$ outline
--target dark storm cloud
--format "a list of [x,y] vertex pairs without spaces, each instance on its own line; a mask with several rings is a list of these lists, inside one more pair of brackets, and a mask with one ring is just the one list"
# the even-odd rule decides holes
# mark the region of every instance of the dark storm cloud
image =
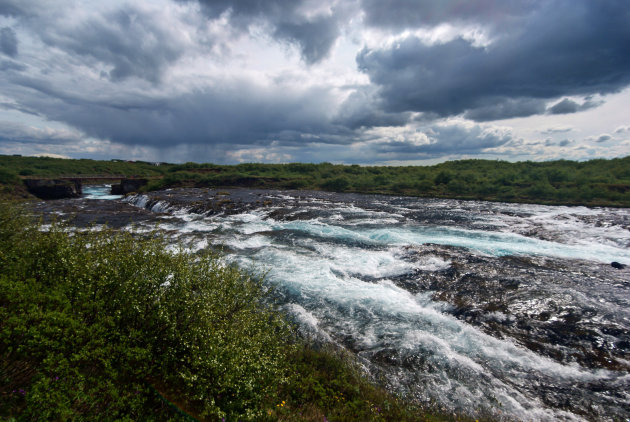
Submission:
[[529,98],[520,98],[516,99],[506,98],[501,98],[497,103],[495,98],[488,98],[494,103],[486,106],[481,105],[464,113],[464,117],[476,121],[489,121],[509,118],[524,117],[544,113],[547,104],[544,100]]
[[292,141],[299,138],[301,134],[313,133],[321,136],[319,142],[339,142],[339,139],[325,137],[335,129],[328,123],[327,113],[332,104],[328,91],[313,89],[297,92],[263,89],[243,81],[228,83],[166,98],[141,97],[137,95],[115,96],[110,99],[88,99],[80,95],[58,90],[50,84],[32,79],[23,78],[14,81],[27,89],[22,95],[22,104],[39,111],[50,119],[68,124],[95,138],[106,139],[122,144],[161,147],[179,144],[215,144],[220,143],[243,144],[268,144],[275,141]]
[[17,37],[15,31],[9,27],[5,27],[0,30],[0,52],[10,57],[16,57],[18,53],[18,42]]
[[460,21],[468,21],[494,24],[503,22],[511,16],[519,16],[531,10],[536,2],[525,0],[451,0],[429,1],[405,0],[362,0],[361,6],[365,14],[366,23],[376,27],[397,29],[414,28],[422,26],[432,26],[447,22]]
[[161,23],[143,11],[128,6],[104,15],[77,22],[73,27],[61,27],[41,34],[42,40],[48,44],[62,49],[72,55],[84,57],[88,61],[105,64],[109,68],[105,74],[113,81],[119,81],[134,76],[154,83],[158,82],[165,68],[176,60],[183,53],[183,49]]
[[0,4],[0,15],[9,16],[17,16],[25,14],[25,3],[18,0],[3,0]]
[[357,62],[361,70],[368,74],[372,82],[382,88],[382,96],[389,111],[409,111],[432,112],[445,116],[467,113],[467,117],[485,120],[536,114],[544,111],[536,100],[550,100],[567,95],[584,96],[617,92],[630,83],[630,55],[627,50],[630,43],[630,9],[625,1],[594,2],[584,0],[531,3],[538,7],[522,18],[519,25],[506,32],[494,34],[495,40],[488,47],[476,46],[471,41],[458,38],[448,42],[428,45],[412,35],[389,47],[378,49],[365,48],[357,55]]
[[[346,15],[346,11],[338,8],[327,14],[311,16],[305,16],[300,10],[305,7],[306,0],[245,0],[241,1],[223,0],[198,0],[203,10],[209,18],[215,19],[223,15],[229,17],[231,23],[239,30],[245,30],[255,23],[268,25],[272,28],[271,33],[276,39],[292,43],[298,46],[303,60],[308,64],[316,63],[327,57],[336,39],[340,36],[342,23]],[[193,2],[197,0],[178,0],[182,2]]]
[[300,49],[302,58],[306,63],[311,64],[315,63],[327,56],[334,43],[340,34],[337,22],[330,17],[322,16],[311,21],[283,22],[278,24],[274,33],[276,37],[287,40],[298,45]]
[[377,97],[376,90],[371,87],[362,87],[353,92],[342,105],[339,113],[335,118],[334,122],[352,130],[363,128],[393,126],[403,126],[409,122],[411,113],[388,113],[382,110],[382,105]]

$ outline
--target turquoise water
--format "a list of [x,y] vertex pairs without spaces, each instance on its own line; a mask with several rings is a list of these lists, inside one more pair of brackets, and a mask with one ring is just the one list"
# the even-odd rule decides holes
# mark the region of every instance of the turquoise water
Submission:
[[111,195],[111,185],[88,185],[83,187],[83,197],[89,199],[97,199],[112,200],[119,199],[123,197],[122,195]]

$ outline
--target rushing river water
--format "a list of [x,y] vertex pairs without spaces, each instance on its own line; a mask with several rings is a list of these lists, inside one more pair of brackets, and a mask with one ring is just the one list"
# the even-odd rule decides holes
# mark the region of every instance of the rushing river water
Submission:
[[100,223],[151,229],[158,223],[171,236],[197,250],[221,244],[228,260],[267,273],[267,282],[274,285],[281,305],[299,324],[305,334],[317,340],[333,342],[354,352],[376,378],[383,380],[390,389],[462,414],[510,420],[630,420],[630,209],[598,209],[307,192],[241,191],[218,192],[204,189],[182,189],[127,197],[123,201],[75,200],[41,204],[44,210],[75,214],[75,224]]

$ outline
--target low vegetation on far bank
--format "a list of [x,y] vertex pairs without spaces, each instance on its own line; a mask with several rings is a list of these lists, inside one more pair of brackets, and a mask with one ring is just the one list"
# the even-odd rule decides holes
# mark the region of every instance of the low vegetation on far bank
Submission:
[[489,160],[467,160],[451,161],[432,166],[414,166],[398,167],[294,163],[286,164],[256,164],[222,165],[189,163],[181,164],[80,160],[67,160],[47,158],[0,156],[0,195],[10,196],[13,191],[20,192],[19,183],[21,177],[54,177],[76,175],[120,175],[152,178],[147,189],[154,190],[178,186],[225,188],[231,187],[320,190],[343,192],[369,193],[533,203],[630,207],[630,156],[610,160],[600,159],[581,162],[563,160],[544,162],[523,162],[513,163]]
[[25,218],[23,210],[7,203],[0,203],[0,420],[181,420],[386,421],[448,420],[403,401],[368,382],[351,357],[331,349],[311,347],[297,336],[294,329],[268,299],[268,292],[261,279],[234,266],[225,265],[218,256],[206,253],[193,254],[184,250],[170,251],[164,237],[158,232],[138,236],[127,232],[101,231],[72,231],[58,223],[46,228]]

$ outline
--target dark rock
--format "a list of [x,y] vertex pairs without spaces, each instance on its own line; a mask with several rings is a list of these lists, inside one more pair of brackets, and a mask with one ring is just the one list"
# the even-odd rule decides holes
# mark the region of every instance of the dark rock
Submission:
[[625,265],[618,262],[612,262],[611,265],[613,268],[620,269],[624,269],[625,267]]
[[111,194],[116,195],[125,195],[125,194],[138,191],[143,186],[147,185],[148,181],[147,179],[122,179],[120,184],[116,184],[112,185],[111,190]]
[[77,198],[82,196],[82,187],[80,179],[65,180],[53,179],[25,179],[24,184],[30,193],[41,199],[54,199]]

